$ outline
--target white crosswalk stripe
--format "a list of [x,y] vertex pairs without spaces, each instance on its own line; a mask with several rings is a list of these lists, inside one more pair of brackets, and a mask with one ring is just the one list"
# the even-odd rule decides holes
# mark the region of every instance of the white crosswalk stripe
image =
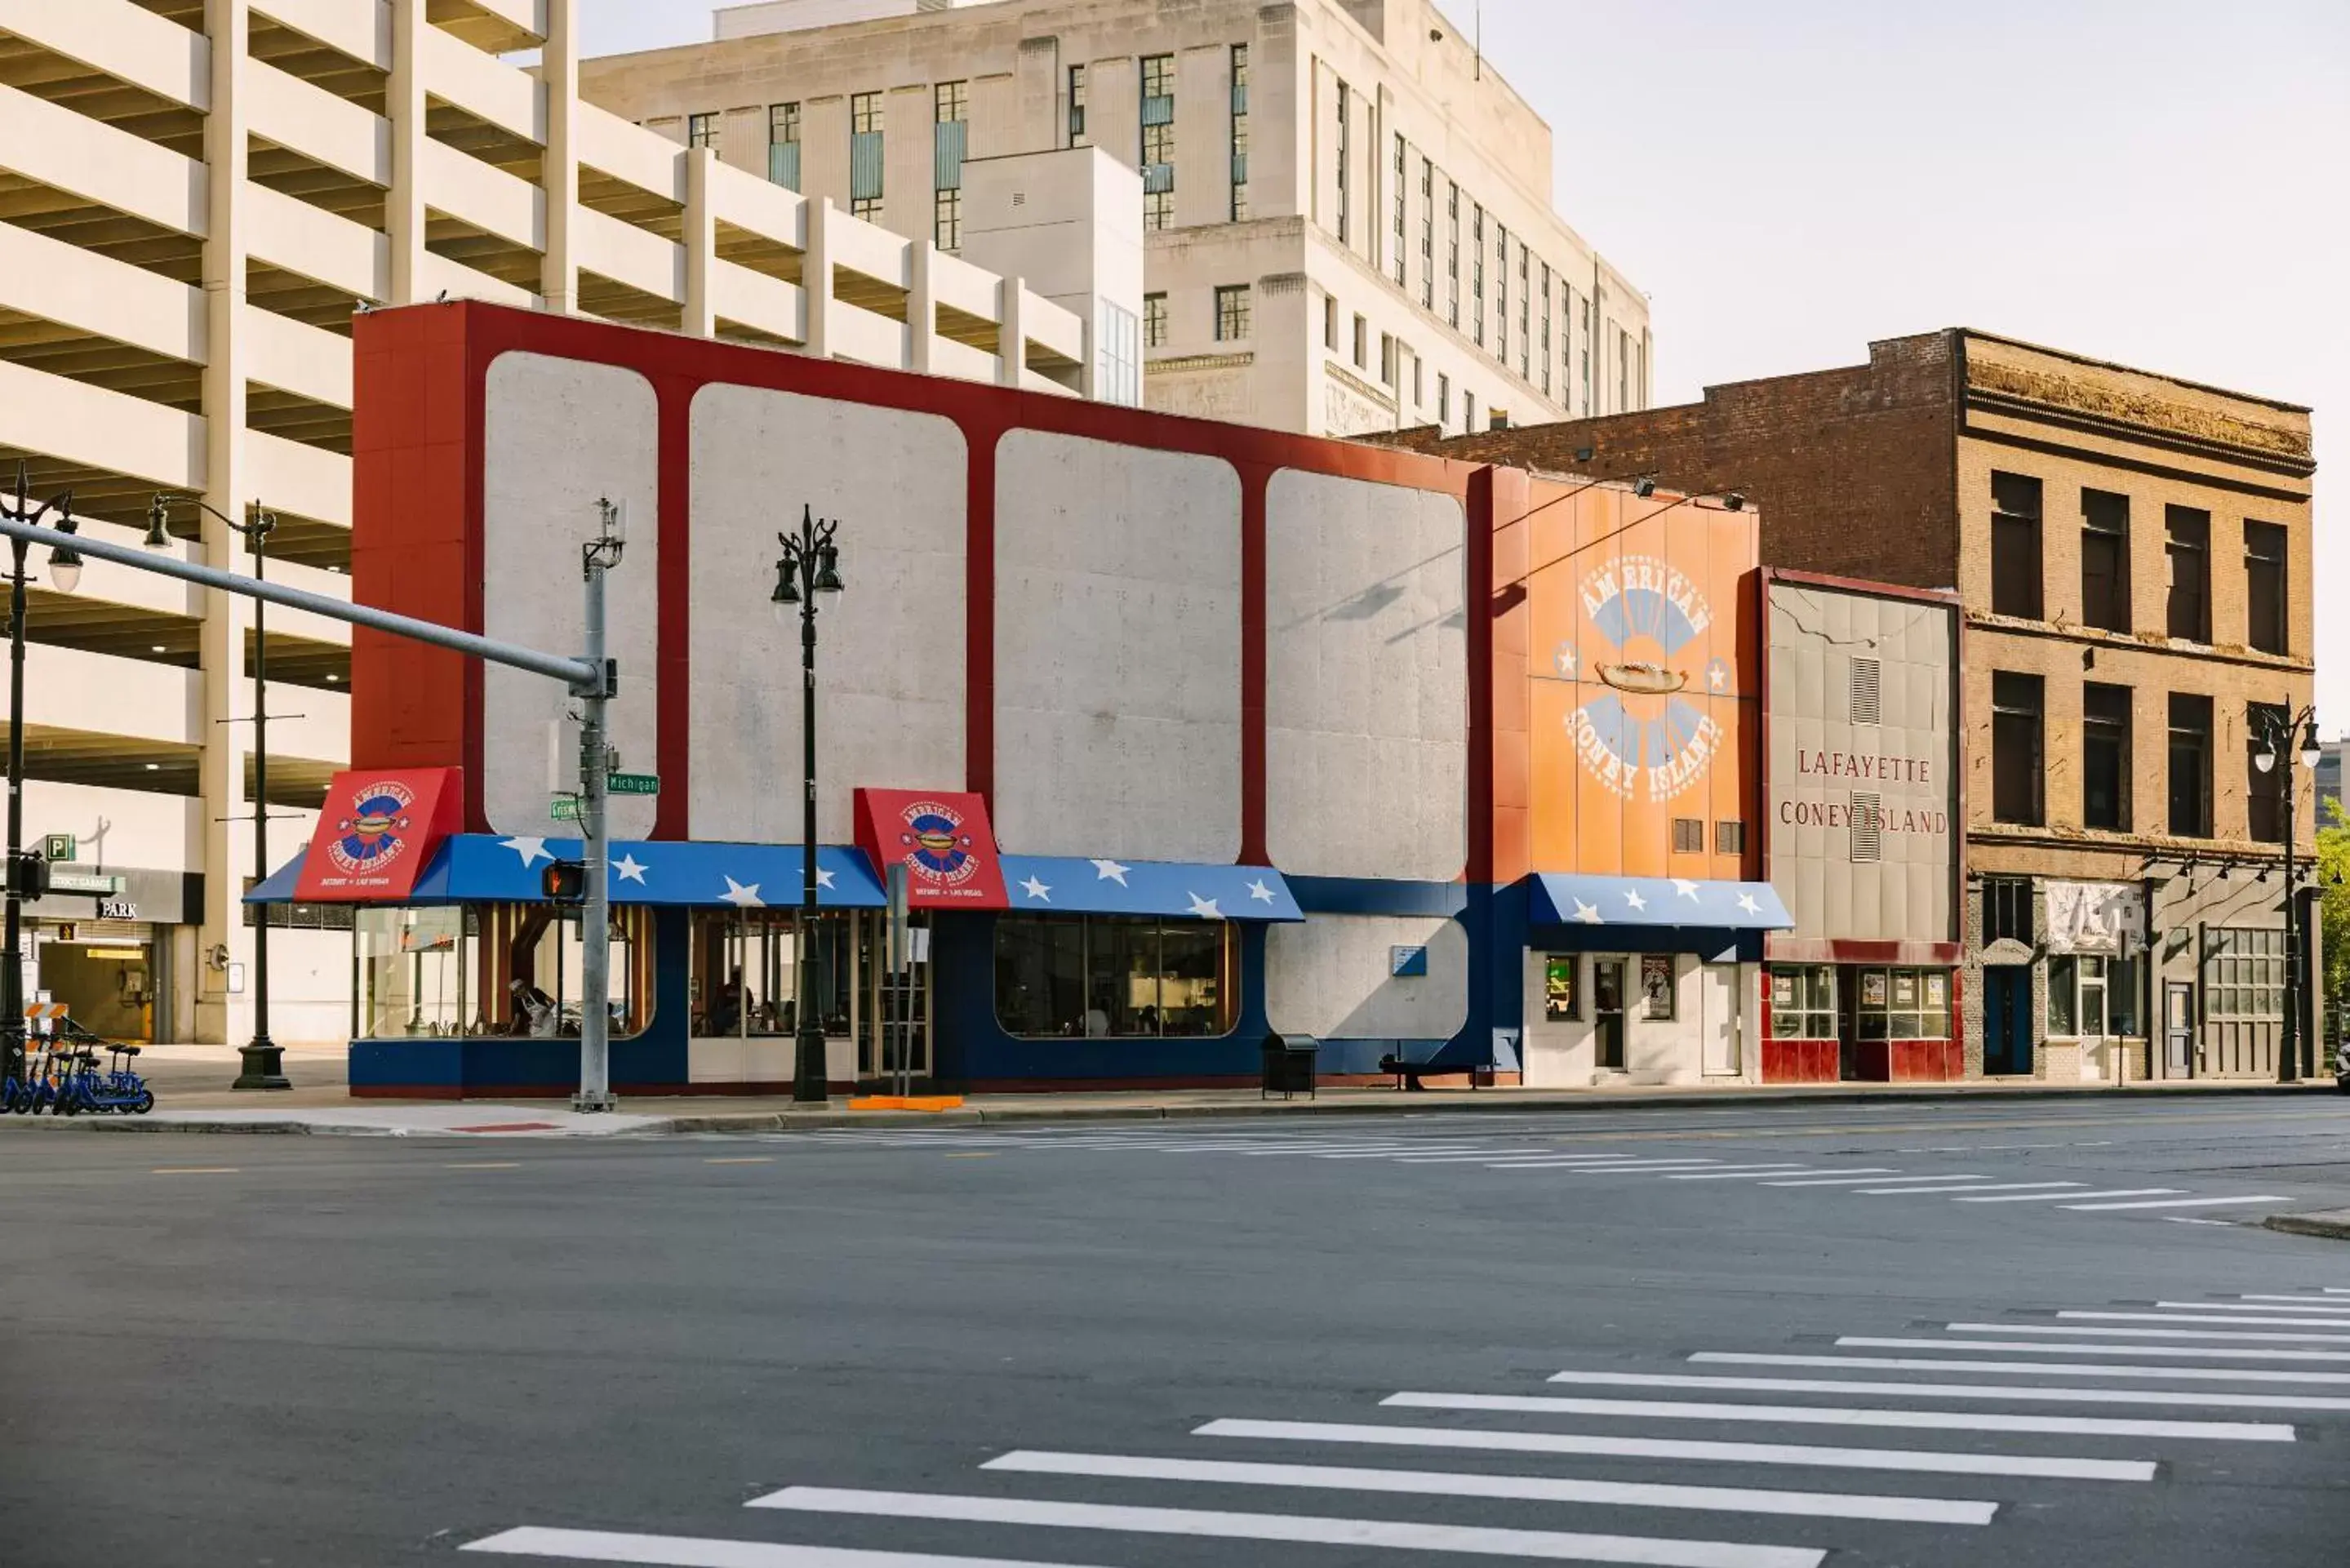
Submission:
[[1083,1564],[879,1551],[732,1540],[664,1536],[585,1530],[524,1527],[466,1544],[460,1550],[493,1554],[645,1565],[649,1568],[1086,1568]]
[[[1695,1364],[1850,1368],[1929,1372],[1981,1372],[2064,1376],[2075,1377],[2155,1378],[2174,1381],[2204,1380],[2221,1382],[2350,1386],[2350,1373],[2077,1363],[2050,1363],[1918,1357],[1888,1357],[1721,1352],[1699,1352],[1686,1358]],[[1970,1342],[1904,1342],[1945,1349],[1981,1348]],[[2060,1352],[2082,1347],[2051,1345],[2029,1347]],[[1857,1344],[1858,1340],[1839,1340],[1839,1344]]]
[[2012,1399],[2028,1403],[2122,1404],[2174,1407],[2316,1410],[2350,1410],[2350,1398],[2264,1394],[2214,1395],[2128,1389],[2088,1389],[2006,1385],[1892,1382],[1865,1380],[1721,1376],[1567,1371],[1552,1376],[1552,1383],[1593,1386],[1855,1395],[1898,1395],[1907,1397],[1971,1399]]
[[2084,1203],[2071,1206],[2084,1211],[2137,1210],[2195,1207],[2234,1206],[2290,1201],[2280,1195],[2240,1195],[2225,1197],[2183,1198],[2147,1201]]
[[1994,1196],[1959,1197],[1956,1201],[1965,1203],[1995,1203],[2059,1201],[2069,1204],[2084,1199],[2134,1197],[2178,1192],[2178,1189],[2156,1188],[2084,1192],[2075,1191],[2029,1193],[2013,1192]]
[[2221,1441],[2291,1442],[2295,1435],[2290,1424],[2147,1420],[1998,1414],[1968,1411],[1900,1410],[1852,1407],[1772,1406],[1724,1403],[1502,1395],[1405,1392],[1382,1399],[1382,1405],[1399,1407],[1587,1415],[1647,1419],[1686,1419],[1895,1428],[1908,1429],[2024,1432],[2088,1436],[2189,1438]]

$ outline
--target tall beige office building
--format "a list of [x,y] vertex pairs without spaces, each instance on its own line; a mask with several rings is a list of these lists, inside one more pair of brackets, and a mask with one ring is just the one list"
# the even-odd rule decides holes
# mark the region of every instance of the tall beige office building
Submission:
[[1647,408],[1653,355],[1646,298],[1553,211],[1552,131],[1447,16],[1425,0],[1014,0],[947,5],[932,0],[773,0],[717,12],[714,42],[582,62],[580,93],[619,115],[946,252],[958,250],[989,182],[966,205],[967,165],[1004,156],[1094,145],[1142,175],[1144,399],[1151,408],[1335,436],[1429,424],[1457,432]]
[[[0,0],[0,476],[25,463],[36,498],[70,489],[86,535],[138,544],[155,493],[182,493],[239,521],[256,499],[278,515],[268,576],[335,597],[348,593],[354,308],[462,297],[597,316],[1062,395],[1133,395],[1131,358],[1100,370],[1087,317],[983,270],[634,126],[576,97],[577,0]],[[31,845],[73,859],[31,915],[27,983],[121,1037],[242,1042],[251,1031],[253,931],[238,901],[252,870],[251,605],[92,561],[73,594],[61,593],[36,549],[27,631],[26,826]],[[305,842],[327,778],[348,753],[348,636],[331,618],[269,610],[271,862]],[[348,1038],[353,937],[332,910],[295,909],[271,940],[274,1033],[281,1043]],[[1088,213],[1139,177],[1093,159],[1068,178],[1008,172],[1064,216],[1054,240],[1071,299],[1139,317],[1139,266],[1091,260]],[[190,499],[172,505],[172,549],[223,567],[247,565],[238,536]]]

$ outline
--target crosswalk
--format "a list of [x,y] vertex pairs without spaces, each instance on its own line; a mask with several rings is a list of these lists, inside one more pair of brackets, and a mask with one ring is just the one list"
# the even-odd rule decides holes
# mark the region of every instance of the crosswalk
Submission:
[[[1153,1568],[1157,1563],[1331,1562],[1296,1549],[1701,1568],[1819,1568],[1825,1562],[1988,1562],[2024,1549],[2030,1530],[2089,1531],[2116,1562],[2142,1555],[2117,1530],[2167,1531],[2177,1505],[2151,1492],[2134,1512],[2110,1506],[2197,1464],[2236,1475],[2264,1451],[2309,1467],[2312,1482],[2350,1429],[2350,1371],[2223,1365],[2271,1355],[2211,1324],[2293,1314],[2350,1352],[2350,1287],[2321,1285],[2293,1296],[2189,1298],[2011,1312],[2002,1323],[1946,1322],[1938,1334],[1837,1336],[1831,1350],[1708,1348],[1679,1354],[1669,1370],[1581,1364],[1547,1374],[1544,1388],[1399,1389],[1342,1420],[1260,1408],[1218,1416],[1138,1452],[1015,1446],[979,1461],[969,1483],[856,1486],[814,1480],[762,1492],[719,1534],[671,1534],[524,1522],[463,1544],[484,1556],[691,1568],[1073,1568],[1070,1545],[1096,1568]],[[2157,1361],[2136,1343],[2102,1343],[2097,1324],[2116,1314],[2160,1316],[2196,1345],[2163,1347],[2207,1365]],[[2075,1335],[2061,1346],[1984,1335]],[[2019,1359],[2018,1349],[2060,1351],[2065,1359]],[[1852,1434],[1844,1442],[1810,1440],[1821,1427]]]
[[2069,1212],[2185,1220],[2198,1213],[2293,1202],[2291,1197],[2251,1191],[2206,1193],[2175,1186],[2100,1184],[2091,1179],[2009,1179],[1984,1171],[1922,1171],[1809,1157],[1734,1158],[1662,1150],[1648,1141],[1629,1147],[1570,1148],[1566,1139],[1482,1138],[1443,1139],[1339,1133],[1160,1129],[1095,1128],[1069,1132],[849,1129],[780,1137],[855,1147],[1048,1152],[1386,1163],[1400,1167],[1471,1166],[1499,1172],[1541,1172],[1556,1180],[1614,1179],[1669,1184],[1741,1184],[1768,1189],[1817,1189],[1818,1193],[1878,1199],[1940,1200],[1959,1205],[2036,1205]]

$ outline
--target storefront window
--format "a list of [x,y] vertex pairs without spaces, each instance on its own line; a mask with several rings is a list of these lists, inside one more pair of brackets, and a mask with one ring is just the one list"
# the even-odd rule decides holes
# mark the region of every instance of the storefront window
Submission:
[[[691,920],[691,1033],[701,1038],[789,1036],[796,1032],[798,1019],[797,912],[787,909],[696,912]],[[856,911],[821,910],[812,925],[810,940],[816,1012],[827,1035],[847,1035],[851,1029],[851,1000],[855,984]]]
[[1858,1038],[1865,1040],[1949,1039],[1949,971],[1905,968],[1863,968],[1856,971],[1859,991],[1856,1013]]
[[1545,960],[1545,1019],[1553,1022],[1580,1020],[1581,1002],[1579,983],[1579,963],[1575,955],[1552,955]]
[[1801,966],[1773,966],[1771,971],[1773,1037],[1780,1039],[1836,1039],[1835,969],[1827,965]]
[[2137,1002],[2139,984],[2136,959],[2084,954],[2053,956],[2048,964],[2047,1033],[2054,1038],[2137,1037],[2140,1033]]
[[[358,987],[356,1029],[361,1037],[503,1034],[577,1037],[580,1026],[584,948],[579,910],[535,904],[358,909],[354,920]],[[609,981],[606,1001],[614,1036],[635,1035],[650,1024],[653,1007],[651,926],[645,909],[625,907],[611,911]]]
[[362,1036],[379,1038],[480,1033],[468,989],[478,928],[460,907],[408,909],[364,907],[357,909],[355,922],[359,994],[359,1032]]
[[1010,1034],[1029,1037],[1213,1037],[1232,1033],[1236,998],[1234,928],[1224,922],[1165,923],[1121,917],[1005,917],[996,921],[996,1009],[999,1024]]

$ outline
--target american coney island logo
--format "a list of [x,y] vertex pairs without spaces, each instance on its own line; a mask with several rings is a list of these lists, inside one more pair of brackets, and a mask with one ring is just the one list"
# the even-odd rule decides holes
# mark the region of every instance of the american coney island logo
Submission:
[[411,822],[408,811],[415,797],[411,790],[396,781],[384,781],[358,789],[350,813],[338,818],[336,837],[328,845],[328,857],[346,875],[380,875],[397,863],[407,850]]
[[[1711,608],[1688,576],[1660,559],[1635,555],[1588,574],[1579,589],[1583,619],[1607,652],[1590,672],[1607,689],[1569,711],[1565,721],[1586,771],[1622,799],[1642,794],[1651,801],[1670,801],[1704,777],[1723,740],[1723,732],[1700,703],[1687,694],[1691,676],[1674,660],[1711,625]],[[1731,670],[1719,657],[1708,662],[1701,676],[1703,695],[1727,695]],[[1557,656],[1561,674],[1574,676],[1576,653],[1564,646]]]
[[972,835],[964,830],[963,814],[944,803],[924,800],[910,804],[901,814],[903,827],[899,839],[910,874],[937,888],[958,888],[976,874],[979,868]]

